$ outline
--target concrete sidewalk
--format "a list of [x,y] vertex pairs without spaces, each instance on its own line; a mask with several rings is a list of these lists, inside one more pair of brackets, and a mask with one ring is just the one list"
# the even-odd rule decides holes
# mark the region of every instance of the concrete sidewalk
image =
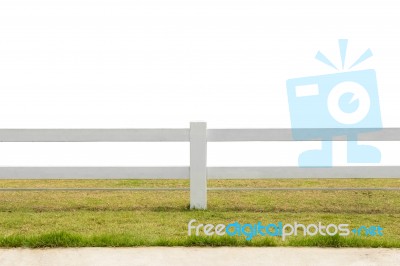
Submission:
[[68,248],[46,249],[0,249],[0,266],[19,265],[39,266],[94,265],[99,266],[108,265],[112,266],[123,265],[186,265],[247,265],[328,265],[400,265],[400,249],[385,249],[343,248],[339,249],[329,248],[233,248],[226,247],[214,248],[151,247],[147,248]]

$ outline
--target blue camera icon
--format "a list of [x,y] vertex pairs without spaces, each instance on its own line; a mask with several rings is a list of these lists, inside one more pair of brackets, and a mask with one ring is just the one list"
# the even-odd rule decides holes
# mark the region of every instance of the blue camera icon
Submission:
[[364,132],[379,130],[382,126],[380,110],[376,74],[373,69],[356,71],[343,72],[325,75],[289,79],[286,83],[290,114],[293,138],[310,140],[323,139],[321,150],[306,151],[299,156],[299,166],[309,167],[332,166],[332,137],[346,135],[348,140],[347,163],[379,163],[381,156],[379,150],[372,146],[357,144],[357,135]]

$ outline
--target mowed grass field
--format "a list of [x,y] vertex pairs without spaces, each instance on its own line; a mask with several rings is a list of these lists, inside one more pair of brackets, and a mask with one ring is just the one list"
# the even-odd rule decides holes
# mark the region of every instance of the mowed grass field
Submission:
[[[189,211],[189,191],[0,191],[0,247],[66,247],[89,246],[274,246],[319,246],[342,247],[400,247],[400,191],[364,191],[208,191],[208,211]],[[280,237],[258,236],[247,242],[244,236],[188,236],[188,222],[192,219],[197,219],[197,223],[228,224],[237,221],[241,223],[256,223],[260,221],[264,224],[281,222],[292,224],[296,221],[303,224],[349,224],[350,229],[363,225],[383,227],[384,236],[302,236],[290,236],[283,242]],[[311,187],[381,187],[400,188],[400,179],[329,179],[323,180],[311,179],[295,180],[269,179],[267,180],[208,180],[208,187],[250,187],[254,188]],[[153,188],[157,187],[176,188],[189,188],[189,180],[1,180],[0,188],[43,188],[48,187],[65,188],[69,187],[90,188]]]

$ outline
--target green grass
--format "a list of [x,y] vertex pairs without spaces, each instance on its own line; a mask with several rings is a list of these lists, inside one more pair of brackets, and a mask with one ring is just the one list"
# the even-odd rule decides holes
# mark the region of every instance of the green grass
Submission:
[[[20,192],[0,192],[0,247],[38,247],[133,246],[311,246],[334,247],[400,247],[400,191],[209,191],[207,211],[188,211],[189,191],[44,191],[38,192],[28,191]],[[293,236],[284,241],[277,237],[256,237],[249,242],[242,237],[208,237],[204,236],[192,237],[187,236],[187,224],[192,219],[196,219],[199,223],[226,224],[237,221],[242,223],[273,222],[293,223],[295,221],[305,224],[316,223],[349,223],[351,228],[363,225],[379,225],[384,228],[384,236],[374,237],[361,236],[355,237]],[[400,187],[400,180],[392,179],[294,180],[276,180],[212,180],[208,182],[209,187]],[[36,180],[1,180],[0,187],[167,187],[188,187],[188,180],[68,180],[52,181]]]

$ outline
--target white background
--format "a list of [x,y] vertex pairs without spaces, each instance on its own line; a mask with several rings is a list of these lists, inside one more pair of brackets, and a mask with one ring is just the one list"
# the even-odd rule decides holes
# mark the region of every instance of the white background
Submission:
[[[189,0],[179,1],[61,0],[41,1],[1,0],[0,5],[0,128],[187,128],[190,121],[200,120],[207,121],[209,128],[247,128],[290,127],[285,81],[290,78],[327,74],[336,72],[313,58],[319,49],[339,66],[340,59],[337,41],[340,37],[349,39],[348,62],[353,61],[369,47],[375,55],[355,69],[375,69],[377,74],[383,124],[387,127],[400,126],[399,110],[400,80],[397,71],[400,60],[399,14],[400,10],[395,1],[255,1]],[[1,143],[0,148],[0,165],[188,165],[188,144],[164,143],[67,143]],[[311,145],[307,143],[214,143],[209,146],[209,165],[247,165],[296,164],[298,154],[306,148],[318,147],[318,142]],[[399,164],[395,145],[380,144],[383,164]],[[345,164],[344,142],[336,146],[334,160],[336,164]]]

